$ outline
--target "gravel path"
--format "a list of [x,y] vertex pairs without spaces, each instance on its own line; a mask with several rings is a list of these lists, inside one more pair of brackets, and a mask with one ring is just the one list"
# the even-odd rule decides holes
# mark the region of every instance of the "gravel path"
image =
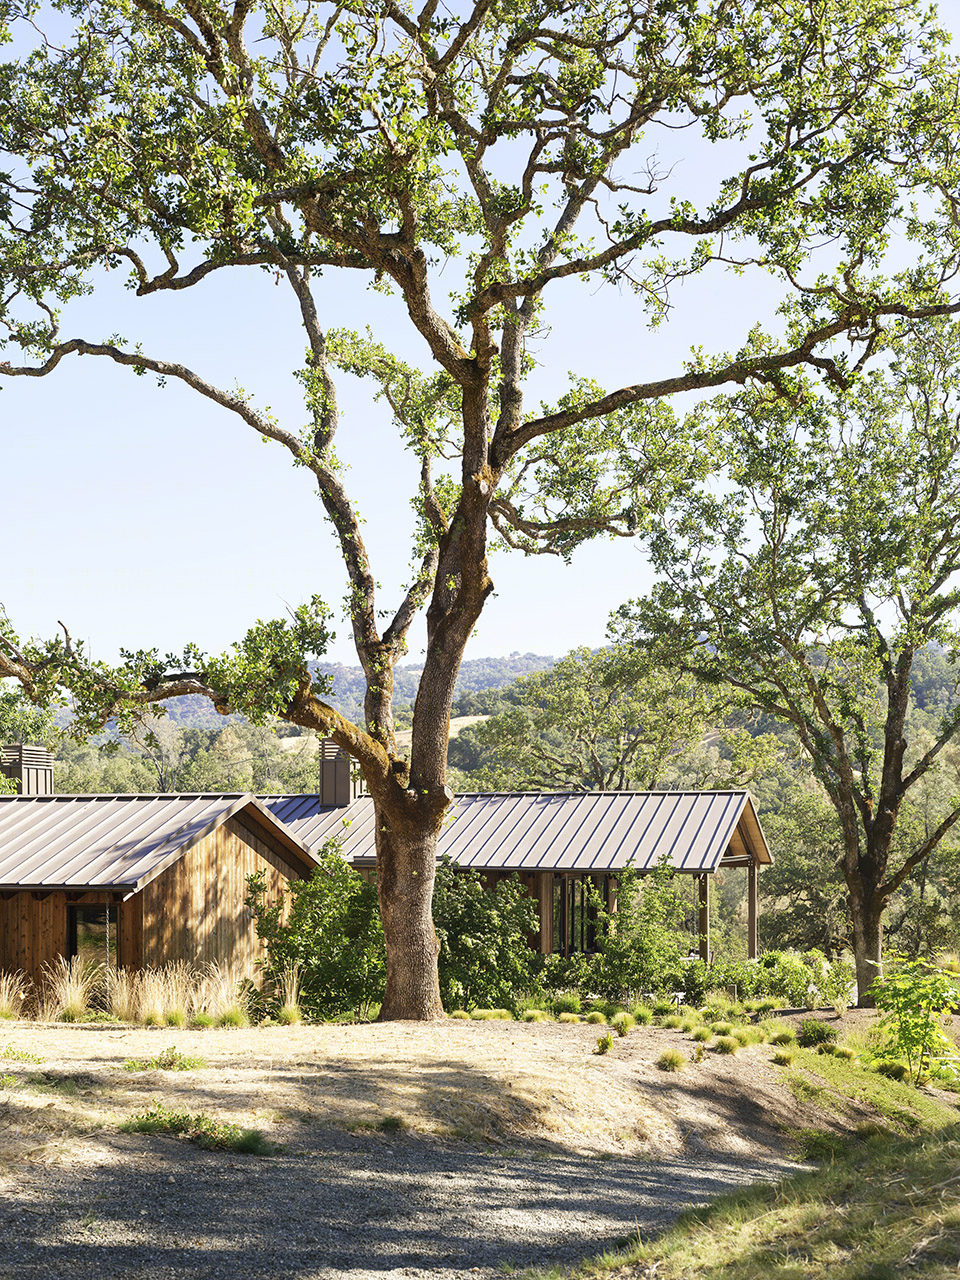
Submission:
[[699,1153],[696,1158],[600,1157],[530,1151],[494,1151],[410,1135],[360,1134],[320,1128],[270,1158],[201,1151],[176,1139],[100,1132],[86,1139],[86,1159],[71,1166],[34,1167],[0,1203],[0,1280],[322,1280],[396,1280],[400,1277],[429,1277],[433,1280],[493,1280],[507,1269],[574,1262],[638,1231],[648,1234],[665,1226],[679,1211],[738,1185],[796,1170],[788,1162]]

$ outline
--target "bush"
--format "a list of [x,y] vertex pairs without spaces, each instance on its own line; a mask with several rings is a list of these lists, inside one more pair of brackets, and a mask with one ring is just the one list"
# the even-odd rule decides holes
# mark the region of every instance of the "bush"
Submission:
[[958,1061],[957,1048],[942,1026],[943,1014],[956,1003],[958,994],[955,976],[925,961],[908,961],[892,956],[893,971],[883,978],[876,979],[872,987],[878,1009],[882,1012],[881,1026],[891,1034],[891,1052],[906,1059],[911,1078],[918,1084],[931,1063]]
[[581,1009],[581,1000],[579,995],[575,992],[563,992],[556,996],[553,1002],[553,1008],[556,1015],[564,1013],[579,1013]]
[[624,1037],[636,1024],[634,1019],[628,1012],[622,1011],[615,1014],[611,1020],[611,1024],[619,1036]]
[[592,1052],[599,1055],[606,1055],[614,1045],[614,1035],[609,1031],[598,1037],[596,1049]]
[[266,946],[267,957],[262,967],[275,989],[282,990],[286,973],[295,968],[299,976],[299,1005],[307,1016],[320,1020],[348,1012],[361,1018],[367,1015],[371,1004],[382,996],[385,973],[385,955],[376,890],[343,860],[338,841],[330,840],[317,853],[319,866],[312,876],[291,882],[289,889],[289,912],[284,922],[285,900],[267,902],[265,876],[261,873],[248,879],[247,905],[255,918],[257,934]]
[[713,1049],[715,1053],[723,1055],[731,1055],[736,1054],[741,1046],[737,1040],[730,1036],[720,1036],[713,1045]]
[[598,952],[594,977],[595,988],[603,997],[619,999],[641,992],[663,990],[671,973],[679,980],[689,939],[683,930],[685,904],[674,883],[674,875],[664,863],[641,877],[630,867],[618,874],[617,912],[609,912],[596,895]]
[[438,864],[433,900],[433,917],[440,948],[438,960],[441,997],[445,1005],[504,1007],[517,1014],[521,998],[532,988],[539,958],[529,944],[529,936],[538,929],[538,907],[515,875],[497,881],[492,889],[486,888],[478,871],[458,869],[448,856]]
[[652,1024],[654,1017],[653,1011],[645,1005],[636,1005],[631,1008],[630,1013],[637,1025],[646,1026]]
[[800,1046],[808,1048],[835,1042],[838,1034],[837,1029],[820,1020],[813,1018],[806,1018],[800,1021],[797,1033],[797,1040]]

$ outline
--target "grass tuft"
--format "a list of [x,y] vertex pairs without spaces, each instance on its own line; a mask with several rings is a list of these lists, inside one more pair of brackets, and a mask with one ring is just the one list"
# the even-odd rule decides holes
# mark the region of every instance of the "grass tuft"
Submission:
[[607,1025],[608,1020],[606,1014],[599,1010],[593,1010],[585,1015],[584,1020],[586,1023],[596,1025]]
[[679,1072],[686,1066],[687,1061],[683,1054],[677,1049],[667,1049],[660,1055],[655,1064],[659,1070],[666,1072]]
[[277,1149],[268,1142],[260,1130],[243,1128],[230,1122],[218,1122],[202,1113],[175,1112],[157,1101],[149,1110],[138,1114],[120,1126],[121,1131],[168,1135],[182,1137],[205,1149],[212,1150],[224,1150],[257,1155],[270,1155]]
[[694,1028],[691,1034],[692,1040],[696,1042],[704,1042],[709,1041],[712,1037],[712,1033],[709,1027],[701,1024]]
[[0,1018],[8,1020],[14,1020],[20,1017],[21,1013],[32,988],[31,984],[24,973],[20,970],[13,972],[0,972]]
[[712,1048],[715,1053],[722,1055],[733,1055],[737,1053],[741,1046],[739,1041],[730,1036],[724,1036],[718,1037]]
[[131,1071],[165,1070],[170,1071],[185,1071],[204,1068],[207,1064],[204,1059],[197,1057],[191,1057],[184,1054],[174,1046],[170,1046],[151,1059],[143,1060],[131,1059],[124,1062],[124,1070]]
[[774,1053],[772,1061],[774,1065],[786,1067],[791,1066],[794,1060],[794,1054],[788,1050],[780,1049]]

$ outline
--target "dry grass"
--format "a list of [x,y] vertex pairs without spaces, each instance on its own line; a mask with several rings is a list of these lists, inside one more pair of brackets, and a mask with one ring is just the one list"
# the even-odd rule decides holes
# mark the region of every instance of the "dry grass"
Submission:
[[19,1017],[32,991],[32,985],[21,971],[10,973],[0,973],[0,1018],[7,1019],[15,1019]]
[[104,968],[77,955],[69,960],[61,956],[55,962],[43,966],[40,997],[40,1009],[43,1020],[76,1022],[82,1020],[89,1014],[92,1001],[102,988],[104,980]]

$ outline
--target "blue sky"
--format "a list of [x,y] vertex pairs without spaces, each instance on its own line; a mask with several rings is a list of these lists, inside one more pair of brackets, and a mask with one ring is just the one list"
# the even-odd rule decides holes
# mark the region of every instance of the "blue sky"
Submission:
[[[226,648],[254,619],[274,616],[317,593],[338,609],[347,588],[342,567],[307,471],[294,469],[281,447],[266,443],[232,416],[177,385],[163,387],[103,360],[71,358],[45,379],[0,379],[0,414],[4,423],[1,602],[20,634],[50,635],[60,620],[98,656],[111,659],[121,647],[176,649],[193,640],[210,652]],[[136,300],[118,272],[103,278],[95,295],[71,305],[60,328],[63,335],[102,340],[117,332],[159,358],[182,360],[210,380],[230,388],[238,383],[293,429],[305,419],[293,375],[305,345],[290,291],[259,272],[222,274],[189,291]],[[678,289],[671,321],[651,333],[634,297],[577,281],[563,282],[548,301],[545,335],[529,396],[553,399],[565,389],[568,371],[591,376],[608,387],[680,371],[691,345],[733,350],[755,322],[770,317],[777,298],[772,283],[718,274]],[[518,650],[559,655],[577,644],[602,644],[609,611],[650,582],[642,551],[633,543],[597,541],[578,552],[569,566],[552,558],[498,553],[491,562],[497,594],[488,604],[466,657],[497,656]],[[360,508],[385,610],[395,607],[405,575],[414,465],[394,441],[387,415],[359,381],[339,376],[343,422],[337,451],[350,468],[347,483]],[[403,358],[426,364],[427,357],[397,298],[387,298],[331,271],[319,288],[321,319],[329,327],[373,328]],[[677,157],[679,179],[692,189],[713,184],[712,156],[696,149]],[[330,659],[355,662],[346,624],[340,619]],[[460,282],[453,262],[433,283],[438,302]],[[940,6],[944,22],[956,27],[956,3]],[[420,657],[422,629],[412,634],[410,660]]]

